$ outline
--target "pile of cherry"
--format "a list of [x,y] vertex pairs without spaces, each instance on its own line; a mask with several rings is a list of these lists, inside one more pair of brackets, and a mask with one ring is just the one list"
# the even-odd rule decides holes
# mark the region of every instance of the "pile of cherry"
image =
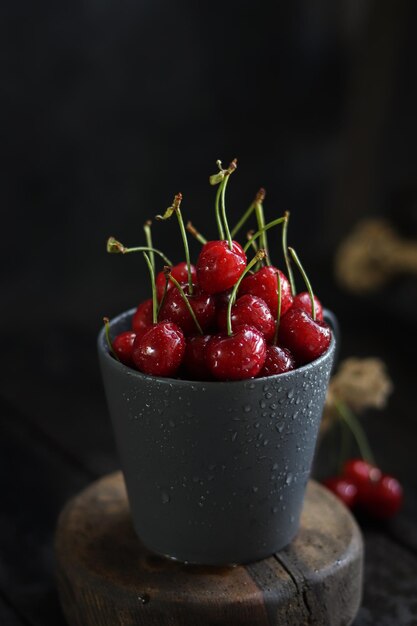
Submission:
[[[278,336],[279,344],[273,343],[276,327],[276,319],[271,311],[277,310],[277,270],[271,266],[264,267],[243,279],[235,303],[231,308],[232,334],[227,334],[227,306],[231,291],[227,288],[233,286],[246,266],[246,259],[240,245],[235,242],[232,252],[223,241],[211,241],[203,247],[196,266],[191,268],[193,279],[193,292],[191,296],[186,281],[186,263],[181,263],[171,268],[171,276],[180,283],[192,308],[202,332],[197,331],[195,322],[178,289],[170,282],[155,325],[152,319],[152,298],[140,303],[132,319],[132,330],[119,334],[113,341],[113,349],[121,362],[146,374],[172,377],[179,372],[191,379],[208,380],[237,380],[282,373],[314,360],[328,349],[332,332],[323,321],[320,303],[316,300],[317,317],[315,322],[311,316],[311,306],[308,293],[301,293],[293,298],[285,275],[280,271],[282,291],[281,317]],[[156,284],[159,302],[164,290],[165,276],[162,271],[157,277]]]
[[359,458],[347,461],[344,465],[341,475],[332,477],[324,481],[324,485],[338,497],[349,508],[357,508],[378,519],[387,519],[395,515],[401,507],[403,499],[403,490],[398,480],[392,476],[385,474],[375,465]]
[[[113,238],[108,239],[108,252],[142,251],[149,268],[153,297],[139,304],[133,316],[131,330],[122,333],[109,342],[111,353],[124,364],[148,375],[166,377],[179,377],[194,380],[240,380],[284,373],[316,359],[328,349],[331,341],[331,330],[323,320],[322,306],[313,293],[307,277],[295,251],[286,247],[286,231],[289,213],[265,225],[262,211],[260,192],[254,202],[260,228],[244,248],[232,238],[228,227],[224,203],[224,193],[228,178],[237,165],[234,161],[227,170],[222,170],[211,179],[212,184],[220,183],[216,199],[216,217],[221,238],[213,241],[204,241],[195,266],[191,264],[186,234],[180,208],[182,194],[175,196],[173,204],[160,219],[167,219],[175,214],[179,223],[185,251],[185,261],[155,273],[154,253],[167,257],[153,247],[148,236],[148,246],[128,249]],[[270,264],[266,241],[266,230],[282,223],[284,256],[290,281],[283,272]],[[308,291],[296,294],[290,264],[290,252],[304,279]],[[249,262],[245,253],[249,247],[255,248],[254,256]],[[255,243],[259,237],[261,248]]]

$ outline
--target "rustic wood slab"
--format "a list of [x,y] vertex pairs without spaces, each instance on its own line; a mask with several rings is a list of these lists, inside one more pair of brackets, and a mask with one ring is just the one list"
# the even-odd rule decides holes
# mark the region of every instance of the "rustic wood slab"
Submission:
[[58,588],[63,609],[70,626],[138,626],[289,625],[346,626],[352,622],[360,605],[362,586],[363,550],[361,534],[352,516],[328,491],[311,480],[308,486],[299,534],[288,548],[265,560],[243,566],[227,567],[208,567],[185,565],[151,554],[139,541],[132,526],[122,474],[118,471],[95,482],[69,502],[59,518],[55,544]]

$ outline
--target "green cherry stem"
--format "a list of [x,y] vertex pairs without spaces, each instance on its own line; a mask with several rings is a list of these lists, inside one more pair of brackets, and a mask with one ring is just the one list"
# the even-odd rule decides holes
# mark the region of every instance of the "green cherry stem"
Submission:
[[335,400],[335,406],[340,416],[349,428],[357,443],[362,458],[369,463],[375,465],[375,459],[370,447],[367,437],[364,430],[357,417],[345,403],[339,400]]
[[186,227],[187,232],[188,232],[198,241],[203,245],[207,243],[207,239],[195,228],[191,221],[188,221]]
[[158,307],[158,317],[164,303],[168,289],[169,279],[167,273],[169,273],[171,269],[169,266],[165,266],[163,272],[164,270],[165,278],[165,282],[164,291]]
[[254,200],[251,204],[240,219],[235,225],[232,230],[231,233],[232,238],[236,237],[235,236],[247,221],[252,214],[255,209],[255,202]]
[[108,237],[106,248],[108,253],[115,254],[125,254],[135,252],[153,252],[159,255],[164,261],[167,265],[172,266],[172,263],[164,253],[157,249],[146,246],[132,247],[130,248],[126,247],[120,242],[113,237]]
[[248,273],[253,266],[264,258],[266,253],[264,249],[259,249],[253,259],[250,261],[234,286],[231,296],[228,303],[227,314],[227,332],[228,336],[232,336],[231,313],[231,309],[236,299],[236,295],[241,282],[246,274]]
[[180,209],[179,210],[179,206],[176,212],[181,231],[186,259],[187,267],[188,278],[189,292],[191,296],[193,292],[192,274],[191,271],[191,265],[189,249],[187,237]]
[[244,252],[246,253],[249,248],[255,240],[261,236],[264,232],[277,225],[284,222],[285,218],[284,217],[280,217],[270,222],[262,229],[257,231],[246,244],[244,248]]
[[339,458],[338,467],[339,473],[342,474],[343,472],[343,466],[345,462],[349,457],[350,443],[352,434],[350,429],[347,424],[343,419],[339,419],[340,433],[341,437]]
[[273,341],[273,345],[277,346],[278,338],[278,334],[280,322],[281,312],[282,294],[281,281],[279,271],[276,272],[277,280],[277,318],[275,332]]
[[311,300],[311,316],[313,320],[316,320],[316,313],[315,306],[314,295],[311,284],[303,267],[294,249],[290,247],[288,249],[303,278],[304,281]]
[[237,169],[237,159],[234,159],[225,170],[222,168],[222,164],[220,160],[217,161],[217,165],[219,169],[218,173],[210,177],[210,184],[213,185],[219,184],[216,195],[215,204],[216,220],[220,239],[223,240],[227,239],[230,250],[232,250],[232,239],[226,216],[225,201],[225,193],[229,177]]
[[216,193],[215,204],[215,213],[219,237],[222,240],[224,240],[225,236],[224,232],[221,218],[220,213],[220,199],[222,191],[223,184],[223,180],[219,185]]
[[153,270],[152,264],[148,255],[143,251],[143,255],[148,266],[151,282],[152,291],[153,315],[153,324],[157,324],[158,308],[156,288],[155,281],[155,274]]
[[248,241],[256,254],[257,250],[258,252],[258,246],[256,240],[253,239],[253,236],[255,232],[254,230],[250,230],[249,232],[248,230],[246,237]]
[[183,242],[186,260],[188,277],[189,292],[192,296],[193,290],[190,256],[188,244],[187,236],[182,217],[180,206],[182,199],[182,193],[175,194],[174,200],[172,206],[167,209],[164,215],[157,215],[156,218],[158,220],[165,220],[170,218],[173,212],[175,212],[177,217]]
[[105,326],[105,336],[109,351],[116,360],[120,361],[120,360],[113,347],[112,342],[110,336],[110,322],[108,317],[103,317],[103,322]]
[[255,201],[255,210],[258,227],[258,230],[262,231],[262,234],[260,236],[260,245],[266,252],[266,256],[264,261],[267,265],[271,265],[268,256],[268,248],[267,237],[265,227],[265,221],[263,207],[263,201],[265,197],[265,191],[262,187],[257,194]]
[[282,245],[285,262],[287,270],[288,278],[290,283],[292,296],[295,297],[296,293],[294,278],[288,253],[287,238],[288,224],[290,216],[290,212],[286,211],[284,215],[285,220],[283,225],[282,232]]
[[[225,193],[228,181],[230,177],[231,172],[226,175],[222,184],[221,185],[221,212],[227,240],[228,242],[229,248],[231,251],[233,247],[231,235],[227,220],[225,202]],[[231,167],[234,162],[236,168],[235,160],[229,167]]]
[[183,289],[177,280],[172,276],[168,270],[166,273],[166,275],[176,288],[187,307],[189,312],[193,319],[197,329],[200,334],[203,335],[203,331],[198,321],[194,311],[192,308],[190,303]]
[[147,220],[143,226],[145,234],[147,245],[149,249],[149,257],[151,261],[154,272],[155,272],[155,255],[153,250],[153,246],[151,230],[152,221],[151,220]]
[[[253,236],[255,232],[254,230],[249,230],[246,236],[246,237],[248,241],[250,241],[252,247],[255,253],[256,254],[259,248],[257,241],[252,239]],[[251,273],[254,271],[258,271],[262,266],[262,261],[259,261],[258,263],[251,272]]]

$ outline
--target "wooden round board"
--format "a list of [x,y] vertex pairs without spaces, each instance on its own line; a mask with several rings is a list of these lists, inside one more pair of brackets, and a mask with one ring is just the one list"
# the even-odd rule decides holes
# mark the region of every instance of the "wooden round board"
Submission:
[[139,541],[132,526],[122,474],[118,472],[96,481],[67,504],[59,519],[56,535],[57,583],[63,610],[70,626],[139,626],[288,625],[346,626],[352,622],[360,604],[362,585],[363,546],[360,532],[353,518],[344,506],[328,491],[311,480],[308,486],[298,535],[286,549],[262,561],[235,567],[207,567],[181,564],[152,554]]

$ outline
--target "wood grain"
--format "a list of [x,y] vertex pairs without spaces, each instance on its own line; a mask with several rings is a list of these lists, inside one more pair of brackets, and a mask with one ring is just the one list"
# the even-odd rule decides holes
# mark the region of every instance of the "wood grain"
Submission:
[[312,624],[333,626],[351,623],[359,607],[362,585],[362,539],[356,523],[348,512],[331,494],[314,482],[309,483],[299,534],[289,547],[265,560],[243,566],[219,567],[192,566],[174,562],[150,553],[139,541],[132,527],[122,474],[118,472],[97,481],[69,502],[60,517],[56,534],[57,581],[62,604],[69,626],[157,626],[233,624],[240,625],[295,625]]

